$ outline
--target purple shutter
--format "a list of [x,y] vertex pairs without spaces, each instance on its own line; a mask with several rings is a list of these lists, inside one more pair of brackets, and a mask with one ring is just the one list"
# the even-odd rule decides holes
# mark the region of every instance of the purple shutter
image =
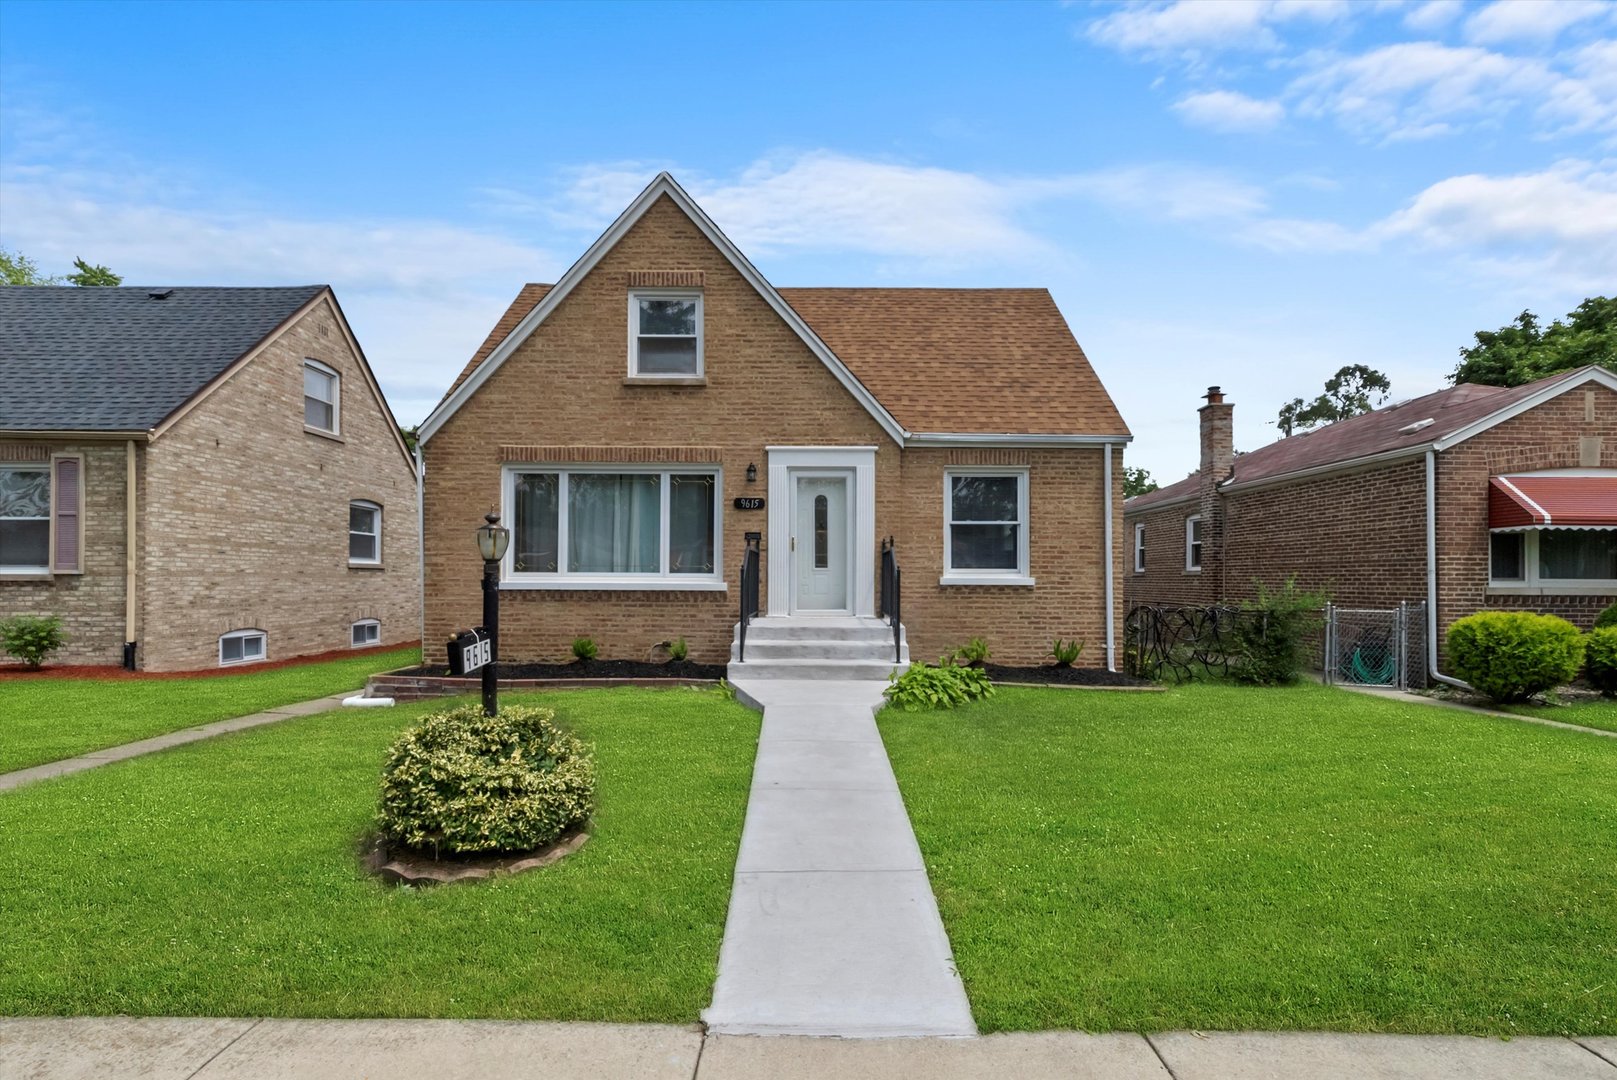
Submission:
[[81,550],[82,460],[75,457],[63,457],[54,460],[54,497],[52,511],[54,519],[54,533],[53,570],[57,572],[78,572],[82,570]]

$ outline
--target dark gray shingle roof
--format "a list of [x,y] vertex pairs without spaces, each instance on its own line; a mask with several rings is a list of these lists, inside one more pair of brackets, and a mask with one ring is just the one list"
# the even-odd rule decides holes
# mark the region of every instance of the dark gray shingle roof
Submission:
[[174,287],[165,300],[151,297],[167,287],[0,287],[0,430],[68,430],[101,431],[147,430],[155,426],[324,289],[323,285],[272,288]]

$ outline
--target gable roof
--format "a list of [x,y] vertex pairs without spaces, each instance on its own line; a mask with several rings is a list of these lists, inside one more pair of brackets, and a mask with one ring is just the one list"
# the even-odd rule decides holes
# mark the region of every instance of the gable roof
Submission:
[[[1557,374],[1513,388],[1465,383],[1280,440],[1236,458],[1230,476],[1220,486],[1228,490],[1311,472],[1326,472],[1371,460],[1444,449],[1576,387],[1592,382],[1617,390],[1617,376],[1596,365]],[[1194,475],[1125,502],[1130,512],[1177,501],[1195,492],[1198,478]]]
[[5,392],[0,397],[0,430],[28,431],[149,432],[328,288],[321,285],[274,288],[178,287],[173,288],[0,286],[0,365],[5,371]]
[[424,443],[438,430],[657,200],[666,196],[687,215],[843,385],[901,446],[908,441],[996,440],[1009,436],[1052,443],[1128,441],[1128,430],[1046,289],[775,289],[668,174],[660,174],[555,285],[526,285],[419,430]]

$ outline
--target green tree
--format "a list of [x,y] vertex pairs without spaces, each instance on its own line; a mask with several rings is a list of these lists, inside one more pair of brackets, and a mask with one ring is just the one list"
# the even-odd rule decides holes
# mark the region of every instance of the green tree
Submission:
[[19,252],[14,253],[0,247],[0,282],[6,285],[18,285],[23,286],[60,284],[60,279],[42,274],[33,260]]
[[1496,330],[1475,332],[1475,345],[1460,349],[1461,361],[1450,377],[1451,381],[1503,386],[1519,385],[1563,371],[1596,364],[1617,372],[1617,298],[1594,297],[1586,299],[1564,318],[1543,327],[1532,311],[1523,311],[1514,321]]
[[1305,430],[1346,419],[1368,412],[1385,400],[1392,384],[1385,374],[1362,364],[1343,366],[1324,384],[1324,392],[1310,402],[1297,397],[1280,409],[1276,422],[1284,436],[1290,436],[1298,429]]
[[83,258],[75,258],[74,263],[76,272],[66,276],[66,281],[75,286],[88,287],[114,287],[121,284],[123,278],[103,265],[88,264]]
[[1144,467],[1134,467],[1124,466],[1124,491],[1125,499],[1157,490],[1159,486]]
[[408,427],[400,426],[399,431],[410,453],[414,454],[418,445],[419,437],[419,424]]

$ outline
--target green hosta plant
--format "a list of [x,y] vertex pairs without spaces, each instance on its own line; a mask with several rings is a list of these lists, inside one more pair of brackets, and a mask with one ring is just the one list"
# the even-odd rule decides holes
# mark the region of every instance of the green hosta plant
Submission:
[[1085,644],[1082,640],[1074,639],[1064,642],[1058,637],[1054,642],[1049,654],[1057,667],[1071,667],[1080,657]]
[[1500,703],[1520,702],[1573,680],[1584,660],[1584,638],[1570,622],[1555,616],[1529,612],[1482,612],[1457,620],[1449,629],[1447,641],[1450,660],[1456,674],[1479,692]]
[[1617,625],[1596,627],[1585,639],[1586,676],[1590,684],[1606,696],[1617,696]]
[[681,637],[669,643],[668,648],[671,662],[685,662],[688,658],[688,644],[685,638]]
[[580,637],[573,640],[571,647],[572,654],[579,662],[587,662],[596,659],[598,655],[598,646],[590,637]]
[[970,667],[979,668],[984,665],[991,655],[989,646],[984,638],[976,637],[957,649],[952,654],[952,659]]
[[934,667],[914,662],[905,672],[890,675],[890,685],[884,692],[890,706],[902,711],[916,711],[952,708],[957,705],[994,694],[988,674],[981,669],[946,663]]
[[56,616],[30,616],[18,615],[0,621],[0,649],[22,661],[32,669],[39,669],[47,657],[62,647],[68,639],[63,632],[60,618]]
[[507,705],[494,717],[485,717],[478,705],[470,704],[424,717],[420,724],[404,732],[390,748],[383,773],[378,821],[387,842],[431,855],[523,852],[544,847],[569,830],[584,825],[594,810],[595,762],[585,743],[556,725],[553,709]]

